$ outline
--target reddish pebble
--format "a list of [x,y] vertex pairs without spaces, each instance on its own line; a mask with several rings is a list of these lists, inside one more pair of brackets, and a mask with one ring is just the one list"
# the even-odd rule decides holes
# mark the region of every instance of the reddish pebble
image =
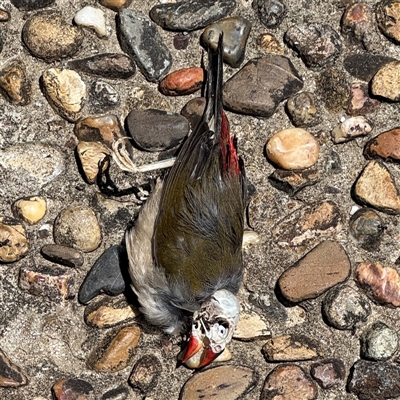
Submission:
[[95,398],[94,389],[91,384],[85,381],[80,379],[73,378],[69,379],[61,380],[55,383],[52,388],[53,394],[54,399],[59,400],[94,400]]
[[366,144],[364,151],[364,156],[369,159],[381,157],[386,161],[400,162],[400,128],[395,128],[391,130],[384,132],[373,138]]
[[378,263],[363,262],[358,267],[356,273],[356,278],[359,284],[371,298],[380,303],[396,307],[400,307],[400,277],[398,271],[391,267],[384,266]]
[[159,89],[162,94],[169,96],[173,96],[188,95],[193,93],[200,89],[202,85],[204,78],[204,70],[199,67],[193,67],[189,68],[186,68],[175,71],[166,76],[159,84]]

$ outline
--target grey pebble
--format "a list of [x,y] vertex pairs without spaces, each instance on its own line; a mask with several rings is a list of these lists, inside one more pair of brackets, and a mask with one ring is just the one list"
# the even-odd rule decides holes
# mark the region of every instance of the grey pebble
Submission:
[[391,358],[397,350],[399,342],[399,338],[397,332],[382,322],[378,321],[366,329],[361,336],[361,351],[362,357],[368,359],[376,361],[385,361]]
[[182,109],[181,113],[189,122],[191,130],[195,128],[201,119],[205,109],[206,105],[206,99],[203,97],[200,97],[189,100]]
[[83,265],[84,260],[81,252],[77,250],[70,247],[65,246],[56,244],[47,244],[41,247],[41,251],[42,255],[47,259],[53,262],[63,265],[71,267],[77,268]]
[[119,26],[118,31],[122,49],[127,53],[135,60],[138,67],[146,78],[148,80],[152,82],[157,82],[170,71],[172,64],[172,57],[162,38],[157,29],[156,25],[149,19],[141,13],[136,13],[129,9],[122,9],[118,14]]
[[354,289],[349,286],[334,287],[326,296],[323,302],[323,313],[330,325],[338,329],[345,330],[351,330],[355,328],[360,324],[366,321],[371,313],[371,307],[368,299],[357,290]]
[[154,22],[163,28],[168,30],[179,31],[191,31],[203,28],[212,23],[229,15],[234,9],[236,5],[235,0],[185,0],[174,3],[165,3],[154,6],[150,11],[150,16]]
[[105,112],[120,105],[120,97],[118,92],[113,86],[102,80],[95,80],[91,85],[89,91],[90,104],[95,111],[101,112]]
[[287,101],[286,108],[289,116],[293,123],[297,127],[303,127],[312,126],[318,123],[317,112],[313,93],[309,92],[300,92],[290,97]]
[[252,6],[261,22],[268,28],[277,28],[281,23],[287,12],[287,8],[284,2],[280,0],[253,0]]
[[121,386],[110,390],[103,394],[101,398],[101,400],[125,400],[128,398],[129,394],[129,389],[126,387]]

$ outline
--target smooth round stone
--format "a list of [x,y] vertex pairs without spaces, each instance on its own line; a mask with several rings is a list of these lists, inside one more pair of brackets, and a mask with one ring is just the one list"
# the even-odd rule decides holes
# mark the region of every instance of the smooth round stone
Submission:
[[214,22],[223,18],[230,14],[236,6],[235,0],[217,0],[210,2],[208,2],[206,6],[203,0],[193,0],[185,2],[167,3],[158,4],[150,10],[150,16],[155,23],[165,29],[175,31],[184,31],[191,32],[191,31],[203,28]]
[[48,62],[55,61],[73,56],[79,49],[83,41],[84,36],[81,29],[75,26],[68,24],[64,21],[61,13],[54,11],[42,11],[31,16],[24,25],[22,32],[22,38],[29,51],[35,56],[43,59]]
[[323,389],[329,389],[334,387],[343,382],[346,376],[346,372],[345,365],[343,361],[339,359],[326,359],[315,363],[311,365],[310,371],[311,375]]
[[332,131],[331,135],[332,139],[335,144],[343,143],[361,136],[365,136],[373,130],[371,126],[364,116],[360,116],[348,118],[344,121]]
[[303,129],[299,128],[291,128],[280,131],[272,136],[267,143],[266,148],[266,153],[269,160],[281,168],[287,170],[304,169],[312,166],[317,162],[319,155],[319,143],[310,133]]
[[120,104],[120,96],[117,90],[111,85],[104,81],[100,80],[95,80],[92,84],[89,91],[90,105],[93,106],[94,110],[100,112],[108,111],[110,109],[118,107]]
[[47,100],[56,112],[62,117],[72,122],[76,121],[80,118],[87,94],[86,85],[81,78],[78,73],[72,70],[66,69],[51,68],[45,71],[42,76],[43,87]]
[[382,33],[390,39],[392,39],[395,43],[400,44],[400,1],[392,0],[384,0],[377,3],[375,12],[376,14],[376,19],[378,23],[378,26]]
[[59,244],[71,247],[76,248],[85,252],[89,252],[94,250],[101,244],[101,232],[99,223],[96,216],[91,208],[84,206],[70,206],[61,211],[54,223],[54,238],[56,243]]
[[322,67],[332,62],[340,55],[342,48],[341,40],[339,35],[330,25],[313,23],[311,24],[298,24],[294,25],[287,30],[285,34],[285,39],[287,43],[299,53],[304,63],[309,67]]
[[169,74],[159,82],[159,89],[162,94],[169,96],[173,96],[188,95],[196,92],[201,89],[204,79],[204,72],[203,68],[197,67],[193,67],[189,68],[184,68],[173,72]]
[[11,0],[11,2],[14,6],[20,10],[25,11],[31,11],[40,9],[51,5],[56,1],[54,0]]
[[159,110],[150,109],[146,110],[132,110],[128,115],[126,121],[128,130],[133,139],[135,144],[140,148],[147,151],[159,151],[172,148],[178,145],[189,133],[189,123],[187,119],[178,114],[174,114]]
[[356,290],[348,286],[341,286],[343,287],[334,288],[328,293],[323,302],[323,312],[329,323],[329,324],[338,329],[345,330],[352,330],[366,321],[371,313],[371,307],[367,298]]
[[260,400],[296,400],[300,399],[305,400],[313,400],[317,398],[318,392],[317,386],[310,378],[303,369],[296,365],[282,365],[273,369],[268,375],[265,381],[260,398]]
[[90,6],[86,6],[77,12],[74,17],[74,21],[76,25],[80,26],[94,30],[99,38],[105,38],[111,35],[111,28],[108,26],[104,12],[100,9],[95,7]]
[[317,111],[315,104],[314,97],[313,93],[307,92],[300,92],[289,98],[287,102],[286,106],[289,116],[296,127],[303,126],[309,126],[313,125],[318,122],[316,117]]
[[393,61],[381,67],[372,79],[371,88],[372,93],[376,96],[380,96],[393,101],[400,101],[400,61]]
[[346,110],[347,114],[355,116],[364,115],[372,113],[378,110],[380,106],[381,102],[376,99],[371,98],[369,95],[369,91],[368,84],[361,82],[353,82],[350,86],[350,96]]
[[247,19],[240,17],[231,17],[223,19],[208,26],[204,31],[201,37],[202,43],[215,50],[217,49],[220,35],[223,34],[223,60],[233,68],[238,68],[244,60],[245,52],[246,47],[251,28],[251,23]]
[[23,61],[19,60],[12,60],[4,65],[0,70],[0,91],[10,103],[23,106],[30,103],[32,95],[32,88],[31,81],[27,75],[26,67]]
[[128,382],[133,388],[138,389],[143,393],[147,393],[156,387],[159,375],[160,375],[162,370],[162,366],[160,360],[154,355],[149,354],[141,357],[135,364],[129,377]]
[[134,59],[138,67],[147,80],[151,82],[157,82],[170,71],[173,62],[172,57],[159,32],[156,25],[143,14],[135,12],[130,9],[122,9],[118,14],[118,34],[122,49]]
[[84,261],[83,257],[81,252],[73,248],[56,244],[47,244],[41,247],[41,253],[43,257],[55,263],[75,268],[77,268],[83,265]]
[[99,0],[99,4],[112,10],[117,12],[124,8],[129,8],[132,2],[132,0]]
[[28,378],[21,369],[21,368],[11,361],[0,348],[0,388],[17,388],[28,384]]
[[281,23],[287,12],[287,8],[284,2],[280,0],[253,0],[252,6],[261,22],[268,28],[277,28]]
[[109,158],[111,154],[110,150],[106,146],[99,142],[88,142],[80,141],[77,146],[76,151],[78,157],[86,180],[90,184],[95,183],[97,178],[98,174],[106,171],[109,166]]
[[38,196],[32,196],[19,199],[12,204],[12,210],[15,217],[21,219],[26,222],[30,224],[35,224],[41,220],[44,216],[46,212],[47,208],[46,202],[45,198]]
[[[131,392],[129,388],[121,386],[117,387],[108,391],[102,395],[101,400],[128,400],[128,398]],[[151,400],[150,398],[147,400]]]
[[364,358],[376,361],[385,361],[391,358],[397,350],[399,342],[399,338],[397,332],[382,322],[378,321],[364,331],[361,338],[361,351],[363,358]]
[[368,141],[364,149],[364,156],[369,159],[377,158],[381,158],[386,161],[393,162],[400,162],[400,128],[395,128],[388,131],[382,133]]
[[0,262],[12,262],[17,261],[26,256],[29,250],[29,244],[27,236],[25,229],[18,221],[8,218],[0,217]]
[[372,251],[377,250],[381,242],[384,232],[385,227],[383,222],[379,215],[373,210],[369,208],[361,208],[352,215],[349,222],[349,227],[351,235],[355,238],[359,246],[367,250]]
[[54,384],[52,388],[52,392],[54,396],[54,400],[70,400],[74,399],[91,400],[95,400],[95,395],[93,386],[89,383],[83,380],[75,378],[71,378],[69,379],[65,379],[58,381]]

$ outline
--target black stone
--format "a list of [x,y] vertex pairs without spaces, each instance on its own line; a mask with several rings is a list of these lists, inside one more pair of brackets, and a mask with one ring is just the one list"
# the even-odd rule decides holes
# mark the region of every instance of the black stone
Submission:
[[134,61],[129,57],[123,54],[115,53],[105,53],[94,56],[70,61],[66,64],[70,68],[90,74],[100,76],[111,79],[126,79],[132,77],[136,71],[136,67]]
[[1,381],[0,387],[16,388],[22,386],[26,385],[28,382],[27,377],[23,373],[20,368],[11,362],[4,353],[0,350],[0,383]]
[[80,303],[85,304],[101,293],[105,293],[111,295],[117,295],[123,293],[126,287],[126,274],[121,271],[128,271],[128,261],[125,247],[119,245],[115,245],[104,251],[104,252],[96,261],[86,276],[79,290],[78,297]]
[[361,400],[373,400],[392,399],[400,396],[400,366],[386,362],[375,362],[363,360],[358,360],[353,366],[351,370],[347,386],[347,390],[353,393]]
[[71,267],[77,268],[83,265],[84,261],[83,257],[81,252],[73,248],[61,245],[55,244],[45,244],[41,249],[41,253],[43,257],[53,262],[63,265]]
[[278,27],[281,23],[286,14],[287,10],[286,6],[284,2],[279,0],[254,0],[252,4],[253,9],[255,10],[261,22],[268,28],[274,28]]
[[126,400],[128,397],[129,393],[129,389],[124,387],[117,387],[119,388],[112,389],[108,391],[102,395],[101,400]]
[[317,84],[318,92],[321,96],[324,102],[326,108],[331,112],[340,112],[346,108],[349,96],[349,86],[347,81],[346,76],[341,70],[333,68],[327,68],[317,79]]
[[316,184],[319,180],[319,174],[318,170],[313,169],[309,169],[296,171],[289,171],[277,169],[268,177],[268,179],[272,186],[279,190],[281,190],[292,196],[294,195],[304,188]]
[[155,24],[145,16],[130,9],[122,9],[118,15],[118,34],[122,49],[134,59],[138,67],[148,81],[154,82],[158,81],[170,71],[172,64],[172,57],[161,36],[159,33]]
[[150,16],[154,22],[163,28],[168,30],[179,31],[191,31],[203,28],[212,23],[229,15],[234,9],[236,5],[235,0],[187,0],[179,2],[159,4],[153,7],[150,11]]
[[344,60],[343,66],[348,73],[356,78],[367,82],[371,80],[378,70],[388,63],[392,61],[396,61],[396,59],[388,56],[368,54],[364,53],[365,54],[352,54],[346,57]]
[[98,80],[93,82],[90,88],[89,95],[91,100],[90,103],[96,111],[107,111],[120,105],[120,97],[116,89],[112,86],[102,80]]
[[134,110],[129,113],[126,120],[126,124],[129,132],[132,137],[135,144],[140,148],[147,151],[159,151],[169,149],[178,145],[189,132],[189,123],[186,118],[178,114],[174,114],[159,110],[149,109],[147,110]]
[[56,0],[11,0],[11,2],[14,6],[20,10],[25,11],[29,11],[36,10],[47,7],[48,6],[56,2],[54,1]]

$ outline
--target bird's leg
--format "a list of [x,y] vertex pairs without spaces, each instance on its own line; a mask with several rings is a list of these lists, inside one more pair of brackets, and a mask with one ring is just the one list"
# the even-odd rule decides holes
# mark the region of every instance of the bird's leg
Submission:
[[125,147],[120,144],[125,140],[129,140],[130,138],[124,137],[119,139],[112,144],[112,155],[113,159],[121,170],[132,173],[145,172],[171,167],[175,163],[175,158],[173,158],[144,165],[138,166],[134,163],[127,151]]

